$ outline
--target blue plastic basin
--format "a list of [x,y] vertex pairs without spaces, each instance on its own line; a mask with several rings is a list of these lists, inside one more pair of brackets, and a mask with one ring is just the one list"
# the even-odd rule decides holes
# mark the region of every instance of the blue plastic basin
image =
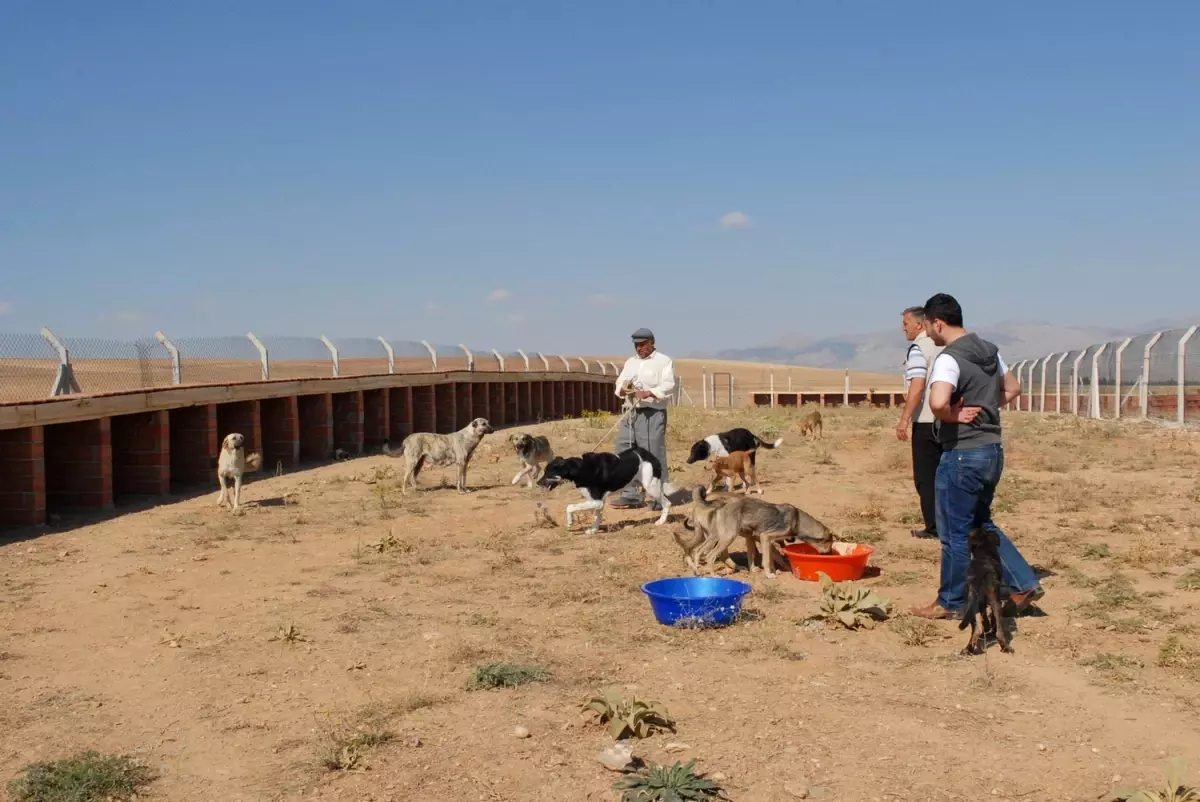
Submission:
[[718,627],[730,624],[740,613],[743,597],[751,591],[751,586],[745,582],[719,577],[677,577],[655,580],[647,583],[640,588],[648,596],[656,621],[667,626],[694,627]]

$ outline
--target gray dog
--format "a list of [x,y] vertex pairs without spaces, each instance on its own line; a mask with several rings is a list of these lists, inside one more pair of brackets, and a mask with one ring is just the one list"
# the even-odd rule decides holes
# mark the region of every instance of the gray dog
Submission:
[[396,458],[403,456],[405,463],[405,471],[401,480],[402,494],[407,494],[407,485],[411,482],[414,489],[418,487],[417,476],[428,460],[431,465],[453,465],[457,466],[456,488],[459,493],[468,493],[466,486],[466,473],[471,457],[484,436],[494,431],[486,418],[475,418],[465,428],[450,434],[440,434],[420,432],[413,433],[404,438],[400,451],[393,451],[385,445],[383,454]]

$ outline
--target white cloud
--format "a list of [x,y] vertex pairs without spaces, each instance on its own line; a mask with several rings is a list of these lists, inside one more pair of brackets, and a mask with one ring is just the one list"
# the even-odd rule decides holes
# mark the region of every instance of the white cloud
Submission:
[[611,306],[616,305],[617,300],[611,296],[603,293],[599,293],[590,296],[588,300],[589,303],[596,306]]
[[11,314],[14,308],[12,303],[8,301],[0,301],[0,316],[5,315]]
[[503,317],[501,321],[511,324],[521,324],[527,321],[528,317],[522,313],[513,313]]
[[744,213],[740,211],[732,211],[727,213],[720,218],[720,224],[722,229],[727,230],[734,230],[744,228],[749,226],[751,222],[749,217]]
[[143,319],[141,313],[134,311],[125,310],[118,311],[108,315],[106,319],[110,322],[122,324],[130,324],[139,322]]
[[502,288],[496,288],[487,297],[487,302],[496,302],[504,300],[510,297],[510,292]]

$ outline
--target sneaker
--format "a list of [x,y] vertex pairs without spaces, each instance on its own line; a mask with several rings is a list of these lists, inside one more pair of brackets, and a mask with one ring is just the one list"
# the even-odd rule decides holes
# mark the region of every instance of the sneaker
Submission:
[[1040,585],[1032,589],[1023,593],[1011,595],[1008,600],[1002,613],[1008,617],[1016,617],[1025,613],[1031,605],[1037,602],[1044,597],[1045,591]]
[[619,499],[611,503],[611,508],[616,509],[638,509],[644,506],[644,502],[636,500],[631,500]]

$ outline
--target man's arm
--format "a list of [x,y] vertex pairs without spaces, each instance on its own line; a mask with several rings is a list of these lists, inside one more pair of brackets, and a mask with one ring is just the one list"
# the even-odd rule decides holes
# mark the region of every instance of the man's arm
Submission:
[[617,378],[615,385],[615,394],[617,397],[624,398],[623,387],[625,383],[633,378],[633,374],[630,369],[631,365],[631,360],[627,360]]
[[954,387],[950,382],[940,381],[934,381],[929,388],[930,409],[935,416],[944,422],[958,422],[957,414],[952,408],[950,402]]
[[668,398],[675,389],[676,379],[674,371],[673,360],[668,359],[659,376],[658,386],[649,389],[657,399],[664,400]]
[[1003,386],[1005,405],[1009,404],[1021,394],[1022,388],[1020,381],[1016,378],[1012,372],[1005,372],[1003,379]]
[[910,345],[905,364],[905,378],[908,382],[908,389],[902,413],[896,429],[897,438],[902,441],[907,440],[913,417],[920,405],[926,381],[927,368],[924,355],[919,346]]

